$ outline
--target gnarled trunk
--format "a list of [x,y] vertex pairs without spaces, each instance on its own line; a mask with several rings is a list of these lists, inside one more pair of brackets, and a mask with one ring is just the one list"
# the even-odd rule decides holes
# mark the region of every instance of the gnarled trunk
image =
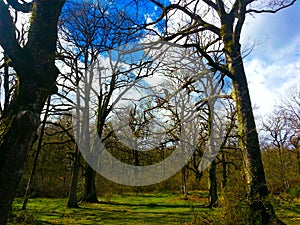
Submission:
[[30,9],[32,13],[30,28],[28,34],[28,41],[25,47],[21,47],[18,42],[16,36],[15,27],[7,5],[4,1],[0,1],[0,44],[11,61],[11,65],[16,71],[18,80],[12,101],[10,103],[0,121],[0,224],[6,224],[9,214],[23,170],[28,150],[31,148],[33,142],[38,128],[40,124],[40,116],[46,100],[49,95],[56,91],[55,81],[59,72],[54,63],[57,37],[57,22],[60,12],[65,0],[49,0],[45,1],[33,1],[33,5]]
[[5,121],[1,121],[0,156],[0,224],[6,224],[13,200],[14,200],[19,182],[23,172],[23,169],[28,150],[29,150],[33,142],[35,133],[39,125],[39,114],[28,110],[20,111],[20,112],[5,119]]

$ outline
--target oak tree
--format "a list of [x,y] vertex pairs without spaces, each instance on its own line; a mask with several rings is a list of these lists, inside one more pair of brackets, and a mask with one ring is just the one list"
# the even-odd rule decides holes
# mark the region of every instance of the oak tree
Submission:
[[[0,125],[0,224],[5,224],[11,207],[22,172],[27,153],[33,142],[36,131],[40,124],[40,114],[49,95],[56,92],[55,81],[59,71],[55,65],[55,56],[57,36],[57,23],[60,12],[65,0],[35,0],[31,2],[21,1],[10,0],[6,1],[0,1],[0,44],[3,49],[10,60],[10,64],[16,72],[18,81],[15,87],[12,100],[1,118]],[[26,44],[23,46],[18,43],[16,32],[17,28],[13,22],[13,11],[20,11],[26,13],[31,13],[30,25]]]
[[[167,5],[155,0],[150,0],[154,3],[161,9],[161,16],[156,20],[151,22],[150,25],[154,24],[164,19],[166,20],[164,32],[159,34],[161,39],[174,43],[187,48],[191,48],[198,52],[207,60],[207,64],[213,69],[220,72],[225,77],[231,79],[233,88],[232,92],[232,96],[236,106],[238,123],[238,129],[240,140],[240,146],[244,154],[245,171],[248,187],[248,194],[251,208],[249,218],[251,224],[255,224],[258,217],[261,224],[284,224],[278,219],[268,198],[268,190],[263,166],[261,158],[260,146],[251,103],[248,86],[246,73],[244,68],[243,55],[241,44],[241,36],[245,21],[247,15],[258,13],[275,13],[294,4],[296,0],[267,1],[247,0],[237,0],[233,1],[217,0],[205,0],[175,1]],[[213,40],[203,42],[199,36],[211,36]],[[213,51],[216,45],[222,46],[222,51]]]

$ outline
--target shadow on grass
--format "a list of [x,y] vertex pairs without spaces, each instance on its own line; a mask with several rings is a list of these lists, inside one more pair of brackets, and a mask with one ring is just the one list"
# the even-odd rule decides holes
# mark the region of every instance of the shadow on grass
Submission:
[[[187,203],[183,204],[168,204],[150,203],[124,203],[113,201],[101,201],[98,203],[106,205],[125,206],[135,207],[133,206],[140,207],[157,208],[180,208],[187,207],[188,205]],[[200,204],[196,207],[204,208],[206,207],[205,204],[201,205]]]
[[[38,225],[43,224],[101,224],[105,225],[112,224],[122,224],[126,225],[141,224],[147,225],[162,224],[183,224],[192,220],[194,210],[209,212],[204,208],[204,199],[200,198],[196,198],[185,200],[178,198],[178,196],[171,195],[167,196],[158,196],[154,195],[145,197],[146,196],[137,196],[129,195],[127,196],[112,196],[112,200],[103,200],[98,203],[81,203],[79,208],[70,208],[66,207],[67,199],[44,199],[40,198],[34,199],[30,199],[28,206],[27,213],[33,215],[35,223],[29,223]],[[14,212],[19,217],[21,213],[21,201],[17,200],[15,203]],[[11,224],[18,224],[16,223],[8,223]]]

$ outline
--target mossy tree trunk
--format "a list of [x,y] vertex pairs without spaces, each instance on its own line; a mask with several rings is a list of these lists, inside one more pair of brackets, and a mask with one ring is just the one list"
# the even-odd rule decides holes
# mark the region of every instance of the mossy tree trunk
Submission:
[[56,91],[55,81],[59,71],[54,64],[57,38],[57,22],[64,0],[37,0],[31,5],[23,4],[15,3],[12,7],[19,10],[18,6],[22,6],[22,11],[32,12],[32,15],[27,44],[23,47],[19,46],[16,36],[15,27],[7,5],[4,1],[0,1],[0,44],[11,61],[11,65],[17,73],[18,82],[16,86],[13,98],[2,117],[0,123],[0,224],[6,224],[13,200],[16,194],[17,187],[23,172],[24,163],[26,159],[27,153],[32,145],[37,130],[40,124],[40,116],[46,100],[50,94]]
[[222,172],[222,177],[221,188],[224,189],[225,189],[227,185],[228,173],[227,175],[228,171],[228,166],[227,166],[225,153],[222,152],[221,154]]
[[[161,21],[163,17],[166,18],[177,10],[189,17],[190,23],[182,25],[175,33],[172,26],[168,27],[169,23],[166,23],[166,32],[163,41],[174,41],[178,43],[185,37],[186,42],[182,47],[195,49],[207,60],[207,64],[215,71],[219,71],[221,76],[226,76],[232,80],[233,92],[233,99],[235,103],[237,111],[240,146],[243,152],[245,165],[245,169],[249,190],[250,213],[249,218],[261,218],[257,221],[251,220],[250,224],[277,224],[285,224],[278,219],[268,198],[268,189],[266,183],[265,175],[261,157],[260,147],[251,103],[246,76],[244,68],[240,40],[243,26],[245,21],[246,15],[252,13],[275,13],[294,4],[297,0],[292,0],[268,1],[264,9],[260,4],[252,4],[256,0],[240,0],[230,1],[218,0],[214,1],[210,0],[205,0],[201,1],[194,1],[195,5],[191,8],[191,2],[187,3],[184,2],[176,3],[165,6],[157,1],[151,1],[161,8],[162,14],[155,22]],[[212,22],[208,22],[209,16],[216,18]],[[203,40],[203,38],[210,36],[213,40]],[[217,56],[222,47],[222,55]],[[205,6],[210,9],[205,11]],[[213,47],[217,48],[214,53]]]
[[261,155],[257,131],[256,128],[251,104],[248,87],[242,63],[236,70],[238,71],[235,81],[233,81],[234,93],[234,99],[236,104],[238,120],[238,129],[240,140],[240,146],[243,152],[246,178],[249,189],[249,197],[251,214],[249,215],[252,219],[251,224],[256,224],[257,217],[254,215],[260,214],[261,224],[285,224],[278,219],[268,198],[268,191]]
[[[239,43],[234,43],[234,38],[230,40],[231,44],[227,43],[227,48],[228,54],[226,54],[229,69],[232,75],[233,93],[233,97],[236,107],[237,113],[238,127],[239,143],[243,153],[246,179],[249,188],[248,192],[250,208],[249,220],[250,224],[255,224],[259,221],[263,224],[284,224],[276,215],[273,209],[273,207],[268,197],[269,192],[267,186],[264,169],[262,161],[258,135],[255,122],[246,76],[242,59],[240,45]],[[230,28],[225,33],[230,33]],[[232,32],[232,36],[234,37],[234,33]],[[224,39],[225,41],[226,39],[225,34]]]
[[224,44],[224,51],[226,59],[226,67],[228,71],[228,74],[232,80],[233,90],[233,100],[234,100],[237,112],[238,127],[239,143],[243,153],[245,169],[245,173],[248,186],[248,193],[250,206],[249,223],[252,224],[257,224],[258,220],[262,224],[284,224],[276,215],[273,209],[273,207],[268,197],[269,192],[267,186],[264,169],[262,161],[258,135],[255,122],[248,86],[241,50],[240,39],[242,28],[244,23],[247,10],[247,3],[242,1],[237,1],[236,8],[228,14],[221,8],[221,27],[219,33],[219,35]]

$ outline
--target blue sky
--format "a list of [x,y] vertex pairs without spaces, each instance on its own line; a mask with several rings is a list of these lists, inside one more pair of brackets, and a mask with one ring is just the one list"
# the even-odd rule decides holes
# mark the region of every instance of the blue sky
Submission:
[[252,103],[258,107],[256,114],[260,116],[264,116],[272,111],[274,105],[278,104],[281,98],[288,94],[290,87],[294,84],[299,83],[300,79],[300,2],[298,1],[291,7],[283,10],[275,14],[256,14],[254,18],[248,15],[243,32],[242,41],[244,48],[255,42],[257,43],[250,55],[245,58],[245,67],[248,79]]
[[[245,67],[248,79],[250,92],[253,104],[257,106],[256,115],[263,115],[271,112],[274,105],[280,102],[280,98],[285,96],[292,85],[299,83],[300,79],[300,1],[298,0],[294,5],[275,14],[255,14],[254,17],[248,15],[242,34],[242,43],[245,49],[255,42],[257,43],[250,55],[245,58]],[[142,0],[139,9],[144,8],[149,9],[144,4],[149,1]],[[140,17],[146,12],[142,11]]]
[[[248,15],[242,34],[242,44],[245,50],[254,43],[256,43],[254,48],[250,55],[245,58],[245,67],[248,79],[251,98],[253,105],[258,108],[255,112],[257,116],[263,116],[269,113],[273,110],[273,106],[279,103],[281,98],[285,96],[292,85],[300,81],[300,1],[297,1],[294,5],[275,14],[260,14]],[[134,7],[127,5],[126,1],[116,0],[116,4],[123,9],[128,8],[133,11],[132,16],[143,20],[145,14],[151,12],[150,17],[155,17],[159,15],[160,11],[148,11],[154,6],[147,0],[140,0],[138,5],[133,4]],[[134,13],[138,8],[138,14]],[[164,0],[162,2],[168,2],[168,0]]]

